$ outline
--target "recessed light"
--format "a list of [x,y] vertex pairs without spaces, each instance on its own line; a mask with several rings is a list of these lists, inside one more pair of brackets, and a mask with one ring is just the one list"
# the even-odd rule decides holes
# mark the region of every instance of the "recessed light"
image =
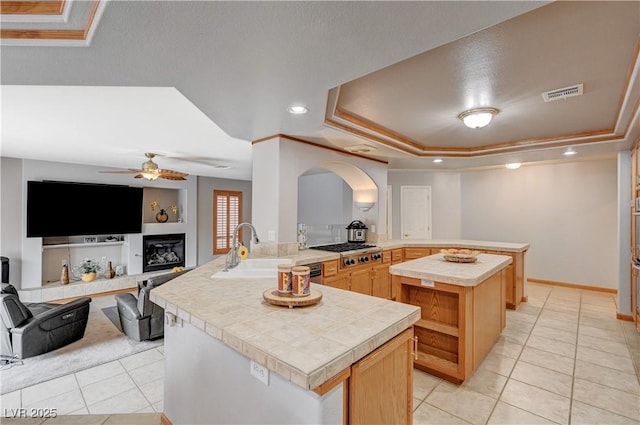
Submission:
[[305,114],[309,111],[308,108],[302,105],[292,105],[286,110],[290,113],[296,115],[300,115]]
[[512,170],[514,170],[520,168],[521,164],[522,163],[509,163],[505,165],[506,168]]
[[573,148],[569,148],[565,152],[564,151],[562,155],[567,156],[572,156],[577,154],[577,150],[576,152]]
[[442,163],[443,161],[444,160],[440,158],[436,158],[431,162],[436,163]]

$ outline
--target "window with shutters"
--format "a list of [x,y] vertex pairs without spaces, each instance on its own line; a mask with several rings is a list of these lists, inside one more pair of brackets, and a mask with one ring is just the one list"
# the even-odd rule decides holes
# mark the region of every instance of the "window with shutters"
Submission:
[[[241,223],[242,205],[242,192],[230,191],[214,190],[213,203],[214,218],[213,229],[213,254],[226,254],[229,250],[231,246],[233,235],[233,231],[238,224]],[[238,236],[238,240],[242,240],[241,231]]]

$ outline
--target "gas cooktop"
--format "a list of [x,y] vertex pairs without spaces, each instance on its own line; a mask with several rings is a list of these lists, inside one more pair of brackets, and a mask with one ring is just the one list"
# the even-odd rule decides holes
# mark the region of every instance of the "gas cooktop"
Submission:
[[343,252],[353,251],[367,249],[378,248],[374,245],[370,245],[362,243],[340,243],[338,244],[334,244],[318,246],[308,247],[311,249],[321,250],[326,251],[342,253]]

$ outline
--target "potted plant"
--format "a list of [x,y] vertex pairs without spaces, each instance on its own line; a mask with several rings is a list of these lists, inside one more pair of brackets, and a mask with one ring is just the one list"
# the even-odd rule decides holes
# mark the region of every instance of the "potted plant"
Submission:
[[95,280],[98,272],[100,271],[101,267],[99,263],[93,259],[85,258],[82,262],[77,268],[77,273],[80,274],[82,281],[89,282]]

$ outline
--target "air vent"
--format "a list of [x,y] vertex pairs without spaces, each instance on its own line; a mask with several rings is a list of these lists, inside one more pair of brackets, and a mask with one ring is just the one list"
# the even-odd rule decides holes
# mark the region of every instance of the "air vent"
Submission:
[[364,144],[360,144],[358,145],[354,145],[345,147],[344,149],[350,152],[355,153],[368,153],[373,151],[376,150],[376,147]]
[[562,99],[566,99],[570,97],[579,96],[583,94],[583,84],[578,84],[573,86],[552,90],[547,92],[543,92],[542,95],[544,102],[549,102]]

